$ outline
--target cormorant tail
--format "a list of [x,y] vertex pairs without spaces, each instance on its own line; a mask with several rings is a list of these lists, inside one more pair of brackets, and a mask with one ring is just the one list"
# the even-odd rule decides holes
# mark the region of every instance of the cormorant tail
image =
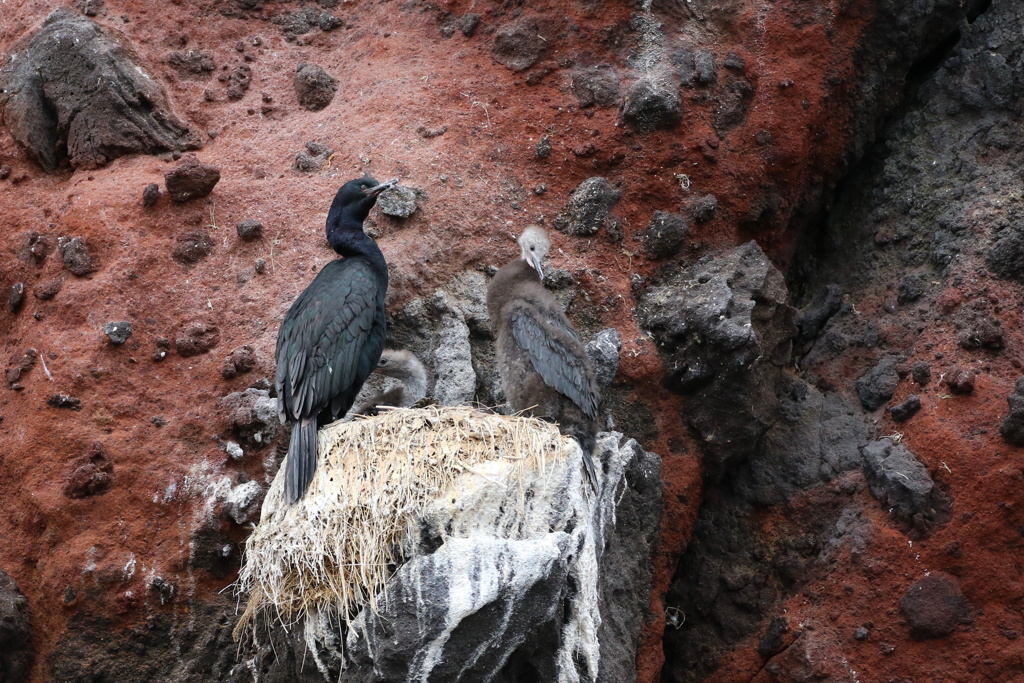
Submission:
[[311,482],[317,463],[317,418],[311,417],[295,423],[292,430],[289,449],[286,461],[285,494],[288,504],[294,504],[302,497]]

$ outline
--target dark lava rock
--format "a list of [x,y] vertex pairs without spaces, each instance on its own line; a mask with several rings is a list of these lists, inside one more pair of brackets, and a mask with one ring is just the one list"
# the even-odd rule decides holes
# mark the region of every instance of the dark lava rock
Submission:
[[182,75],[187,77],[204,78],[209,77],[216,68],[213,56],[199,50],[190,49],[183,51],[170,53],[167,59],[168,63]]
[[178,587],[176,583],[168,581],[163,578],[158,576],[151,581],[149,586],[149,590],[158,596],[161,605],[164,605],[174,600],[178,593]]
[[985,316],[973,322],[968,329],[963,332],[959,339],[959,346],[966,350],[975,350],[984,349],[992,351],[1000,351],[1005,348],[1004,333],[998,321],[988,316]]
[[377,206],[384,214],[400,218],[406,218],[412,215],[417,209],[417,195],[414,189],[399,185],[390,188],[379,195]]
[[128,321],[120,321],[118,322],[109,322],[104,326],[103,331],[107,336],[112,344],[119,345],[124,344],[132,334],[132,324]]
[[337,81],[316,64],[302,62],[297,66],[293,81],[298,103],[304,108],[311,111],[320,111],[330,104],[337,90]]
[[630,87],[622,104],[622,119],[634,130],[641,133],[648,133],[657,129],[674,127],[682,118],[682,103],[677,91],[673,88],[657,84],[645,79],[636,82]]
[[472,13],[461,15],[447,16],[439,28],[442,35],[446,38],[451,38],[457,29],[461,33],[466,37],[472,37],[475,33],[480,23],[482,18],[480,14]]
[[146,186],[143,191],[142,198],[143,206],[148,208],[156,204],[162,194],[157,183],[151,183]]
[[1009,406],[1009,411],[1000,427],[1000,432],[1007,443],[1016,446],[1024,446],[1024,377],[1018,379],[1014,390],[1007,399]]
[[31,614],[27,600],[13,579],[0,568],[0,679],[6,683],[20,683],[28,681],[33,659]]
[[573,192],[567,205],[554,220],[554,227],[567,235],[580,235],[584,236],[594,234],[601,226],[606,216],[621,196],[621,191],[612,186],[604,177],[592,177],[582,182]]
[[29,263],[33,263],[38,266],[42,264],[48,255],[53,251],[54,245],[52,237],[33,231],[24,234],[22,243],[17,252],[19,260]]
[[689,234],[689,228],[684,217],[678,214],[660,211],[655,211],[649,224],[645,230],[642,237],[646,254],[650,259],[662,259],[671,257],[677,254],[684,244],[686,238]]
[[729,53],[723,62],[723,66],[728,69],[739,71],[743,71],[745,68],[745,60],[740,56],[735,53]]
[[253,346],[247,344],[234,350],[227,358],[222,368],[222,377],[225,379],[231,379],[240,374],[244,374],[249,372],[256,366],[257,358]]
[[252,75],[252,71],[251,67],[245,64],[241,64],[229,73],[220,78],[226,83],[225,94],[229,100],[236,101],[244,97],[251,84]]
[[899,359],[894,356],[886,356],[874,367],[857,380],[856,390],[861,403],[866,410],[874,411],[890,400],[899,382],[899,378],[896,368]]
[[975,374],[972,370],[959,366],[954,366],[944,373],[943,383],[947,385],[953,394],[962,395],[968,395],[973,393],[975,385]]
[[195,321],[184,325],[179,331],[174,341],[177,353],[182,357],[191,357],[208,352],[219,343],[219,328],[211,323]]
[[24,283],[19,282],[12,285],[9,291],[8,304],[9,311],[12,313],[18,313],[23,307],[25,287]]
[[897,298],[897,302],[902,305],[916,301],[922,297],[926,290],[925,280],[919,275],[910,274],[903,277],[898,287]]
[[173,113],[157,79],[151,78],[132,58],[132,50],[92,21],[64,8],[53,10],[37,33],[11,47],[17,58],[8,60],[0,70],[0,106],[7,129],[45,171],[53,172],[65,155],[73,168],[95,168],[126,154],[152,153],[190,149],[198,146],[197,138]]
[[620,82],[614,67],[606,65],[578,67],[572,72],[571,81],[571,88],[579,103],[582,108],[593,106],[604,107],[612,107],[618,104],[620,92]]
[[10,165],[6,164],[0,164],[0,180],[5,180],[11,175],[12,169]]
[[80,399],[60,393],[56,393],[46,402],[53,407],[70,409],[76,411],[80,411],[82,407]]
[[899,404],[890,408],[889,410],[893,420],[897,422],[903,422],[914,416],[921,409],[921,402],[919,396],[913,394],[908,396],[906,400]]
[[923,387],[930,383],[931,377],[931,369],[930,364],[926,361],[916,361],[912,367],[912,377],[915,383]]
[[299,153],[296,157],[293,167],[302,172],[310,173],[320,171],[333,153],[333,150],[325,145],[314,141],[305,142],[306,150]]
[[643,328],[651,334],[669,371],[665,381],[670,388],[694,396],[686,420],[701,435],[707,476],[720,479],[731,464],[746,459],[757,446],[770,426],[779,420],[776,390],[779,368],[791,361],[795,311],[787,303],[789,294],[782,274],[773,266],[758,245],[752,241],[722,254],[706,256],[690,266],[679,263],[665,271],[639,298],[637,314]]
[[246,219],[236,225],[236,230],[239,238],[247,242],[255,241],[261,238],[265,227],[258,221],[254,219]]
[[767,659],[769,659],[785,649],[786,645],[784,636],[789,632],[789,624],[785,617],[774,617],[769,624],[764,634],[759,641],[757,649],[758,654]]
[[717,106],[715,110],[713,122],[714,127],[719,136],[724,136],[727,132],[740,125],[746,120],[747,112],[755,93],[755,88],[745,78],[736,78],[719,89]]
[[540,158],[547,158],[551,155],[552,147],[549,136],[544,136],[536,143],[536,155]]
[[74,275],[80,277],[90,274],[98,269],[98,265],[87,244],[81,237],[59,237],[58,246],[65,268]]
[[61,277],[55,277],[39,282],[33,289],[33,293],[34,297],[42,301],[47,301],[52,299],[60,292],[65,280]]
[[717,81],[717,67],[714,54],[710,50],[702,49],[695,50],[690,47],[683,47],[671,55],[671,60],[676,69],[683,86],[704,85],[709,85]]
[[165,185],[173,201],[180,203],[209,195],[220,180],[220,169],[213,165],[202,163],[194,154],[185,154],[175,168],[165,173]]
[[175,260],[186,266],[194,265],[211,253],[214,245],[213,240],[205,230],[194,230],[178,236],[172,249],[172,255]]
[[810,304],[799,312],[797,322],[799,332],[797,340],[801,343],[806,343],[815,340],[827,323],[842,308],[842,291],[838,285],[830,284],[816,291]]
[[941,572],[934,572],[914,582],[907,591],[900,602],[901,613],[908,623],[914,636],[923,639],[944,637],[954,632],[959,624],[968,622],[970,618],[970,605],[953,577]]
[[72,463],[71,471],[66,478],[63,489],[64,495],[73,499],[90,497],[104,493],[109,489],[114,480],[114,465],[106,456],[103,445],[99,442],[94,442],[81,457]]
[[985,259],[986,265],[991,272],[998,277],[1024,283],[1024,230],[1014,227],[1005,230],[1003,235],[996,241],[986,254]]
[[299,35],[303,35],[315,29],[319,29],[325,32],[329,32],[345,24],[343,20],[329,13],[309,6],[286,14],[275,16],[271,21],[281,27],[285,39],[290,42],[294,42]]
[[228,421],[234,433],[241,441],[253,446],[262,446],[267,444],[275,437],[279,424],[276,398],[271,398],[267,390],[250,388],[240,392],[232,392],[221,399],[221,404],[228,415]]
[[716,196],[712,194],[696,196],[688,203],[689,213],[692,219],[699,223],[706,223],[713,219],[717,211],[718,205],[718,201]]
[[38,351],[34,348],[29,348],[19,357],[16,353],[11,359],[10,364],[5,372],[5,378],[9,385],[15,384],[22,376],[33,368],[38,358]]
[[541,57],[554,38],[552,34],[545,35],[536,20],[528,18],[520,18],[504,25],[496,31],[491,52],[493,59],[499,63],[516,72],[524,71],[534,65]]
[[926,535],[933,525],[948,521],[951,502],[946,495],[937,489],[927,469],[905,445],[883,437],[862,447],[863,470],[872,495],[898,520],[909,525],[920,534]]

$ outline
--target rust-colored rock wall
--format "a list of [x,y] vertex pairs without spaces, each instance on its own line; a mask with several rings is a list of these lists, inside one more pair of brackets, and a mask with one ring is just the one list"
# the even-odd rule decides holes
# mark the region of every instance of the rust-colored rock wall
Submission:
[[[637,680],[688,680],[680,605],[680,578],[702,575],[702,539],[714,535],[716,520],[759,548],[750,554],[771,593],[747,601],[745,576],[729,576],[730,605],[744,612],[727,639],[712,631],[728,614],[706,618],[709,648],[699,657],[708,680],[796,680],[802,661],[849,662],[833,680],[965,679],[962,672],[983,670],[992,681],[1020,676],[1018,572],[1011,556],[1019,551],[1019,453],[998,435],[1019,362],[1016,188],[1007,170],[994,197],[978,171],[993,159],[1011,167],[1020,144],[1008,112],[1019,112],[1019,48],[949,66],[963,97],[928,116],[1005,117],[984,128],[969,190],[938,177],[918,188],[930,155],[966,142],[947,130],[893,167],[877,149],[844,191],[826,232],[818,230],[840,183],[908,92],[947,59],[958,27],[983,44],[992,26],[960,27],[1009,3],[873,0],[511,3],[371,1],[302,3],[247,0],[166,3],[85,0],[70,7],[103,27],[166,94],[166,107],[203,143],[195,157],[220,171],[210,195],[171,200],[164,178],[181,160],[155,145],[150,156],[108,145],[82,165],[55,142],[56,171],[47,174],[15,138],[10,112],[0,128],[0,286],[11,302],[0,314],[7,384],[0,399],[0,567],[18,583],[32,612],[35,680],[211,680],[250,680],[225,657],[191,657],[204,648],[229,649],[221,590],[232,581],[251,519],[243,494],[275,474],[287,442],[263,418],[278,322],[295,296],[329,258],[322,221],[339,184],[366,172],[417,189],[417,212],[400,220],[375,212],[370,223],[391,266],[390,314],[468,271],[487,272],[515,255],[514,236],[529,222],[548,225],[570,315],[585,335],[616,326],[622,338],[619,372],[605,399],[619,429],[663,457],[664,502],[650,613],[641,638]],[[752,239],[787,276],[793,306],[803,308],[792,356],[772,381],[812,387],[815,402],[842,401],[879,436],[897,431],[952,505],[914,541],[914,516],[891,521],[856,471],[742,502],[725,495],[742,472],[723,471],[705,485],[701,446],[686,398],[662,382],[673,370],[633,313],[666,264],[686,266]],[[952,576],[937,600],[961,590],[970,609],[955,613],[950,641],[912,638],[899,603],[913,583],[934,569]],[[891,354],[894,403],[916,390],[924,407],[902,427],[859,407],[856,381]],[[10,68],[53,8],[51,2],[9,0],[0,21],[0,47]],[[620,197],[581,229],[556,220],[581,182],[601,176]],[[838,306],[812,325],[810,300],[828,284],[838,284]],[[920,210],[926,188],[934,204],[915,225],[936,221],[944,230],[910,235],[903,216]],[[955,361],[974,378],[973,394],[961,396],[943,384]],[[933,378],[925,391],[911,387],[915,361],[928,360]],[[116,661],[134,646],[151,667],[135,670]],[[262,224],[262,237],[241,240],[235,226],[249,219]],[[946,202],[967,202],[966,219],[942,214]],[[849,414],[820,407],[822,426]],[[948,672],[939,654],[957,651]],[[959,244],[955,268],[944,255]]]

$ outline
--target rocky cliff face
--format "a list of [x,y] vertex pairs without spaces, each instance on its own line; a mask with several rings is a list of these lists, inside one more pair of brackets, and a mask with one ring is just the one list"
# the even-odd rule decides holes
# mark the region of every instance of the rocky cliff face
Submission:
[[[161,6],[127,0],[84,0],[54,14],[49,3],[12,0],[0,20],[0,206],[0,282],[9,304],[0,314],[7,387],[0,403],[0,567],[10,578],[0,594],[0,674],[37,681],[284,680],[303,651],[280,640],[283,663],[248,664],[236,659],[234,602],[220,593],[236,576],[242,548],[287,445],[269,396],[277,323],[296,294],[332,256],[321,232],[329,201],[340,183],[367,172],[405,186],[369,222],[389,261],[392,344],[415,350],[431,372],[431,395],[448,402],[500,403],[482,294],[490,273],[517,253],[512,238],[531,221],[554,228],[550,282],[576,324],[592,344],[608,382],[604,404],[616,429],[662,457],[663,508],[650,568],[627,582],[607,568],[602,579],[626,610],[608,607],[605,622],[639,644],[607,656],[609,680],[672,681],[1014,680],[1021,671],[1020,538],[1022,412],[1020,355],[1024,238],[1020,224],[1024,11],[1009,0],[885,0],[512,3],[222,0]],[[653,531],[650,509],[639,503],[618,515],[620,553],[645,553],[631,541]]]

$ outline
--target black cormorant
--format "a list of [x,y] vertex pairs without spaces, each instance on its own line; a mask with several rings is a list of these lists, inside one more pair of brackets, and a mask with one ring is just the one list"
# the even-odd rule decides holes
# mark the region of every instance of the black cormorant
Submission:
[[592,458],[598,424],[599,395],[592,365],[576,331],[553,296],[543,285],[541,263],[550,246],[545,231],[537,226],[529,226],[520,237],[521,256],[500,269],[488,286],[487,301],[489,316],[496,335],[497,365],[507,401],[514,411],[523,411],[545,420],[558,423],[561,433],[575,437],[580,444],[586,469],[595,489],[599,486]]
[[308,487],[317,464],[317,429],[346,415],[365,380],[377,364],[385,344],[385,297],[388,281],[386,262],[378,246],[363,230],[363,223],[381,192],[397,183],[398,179],[380,184],[369,176],[346,183],[338,190],[325,223],[329,245],[344,258],[329,262],[292,304],[280,326],[276,352],[276,386],[280,420],[292,424],[291,439],[285,467],[285,495],[289,504],[298,501]]

